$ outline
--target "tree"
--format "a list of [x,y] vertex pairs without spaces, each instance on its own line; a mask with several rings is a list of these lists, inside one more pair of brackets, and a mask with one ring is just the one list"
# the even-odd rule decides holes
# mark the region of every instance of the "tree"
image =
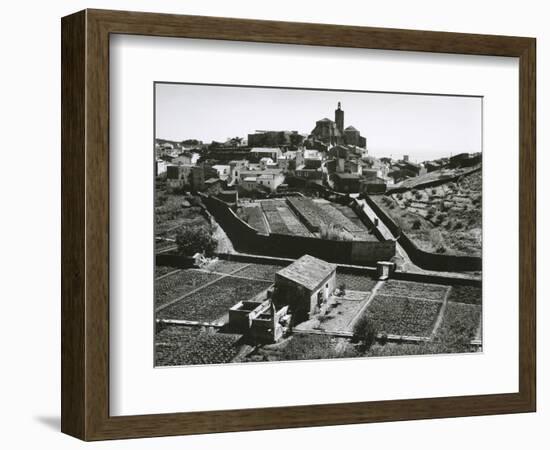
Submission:
[[353,329],[353,336],[355,340],[359,342],[364,346],[365,350],[369,350],[374,343],[378,334],[378,333],[374,325],[370,319],[369,320],[365,314],[359,318]]
[[178,250],[177,249],[178,254],[185,256],[192,256],[196,253],[204,253],[208,256],[211,256],[214,252],[217,246],[217,240],[212,236],[212,232],[208,226],[184,226],[178,231],[176,239]]

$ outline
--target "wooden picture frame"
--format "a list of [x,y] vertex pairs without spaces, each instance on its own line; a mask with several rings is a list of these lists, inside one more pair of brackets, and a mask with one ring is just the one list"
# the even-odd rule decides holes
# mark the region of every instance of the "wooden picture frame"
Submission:
[[[536,41],[532,38],[297,23],[98,10],[86,10],[62,18],[62,352],[62,432],[86,440],[96,440],[301,427],[526,412],[536,411],[536,259],[535,60]],[[154,36],[210,39],[426,52],[519,57],[520,174],[519,234],[519,389],[516,393],[299,406],[133,416],[109,416],[109,36],[115,33]]]

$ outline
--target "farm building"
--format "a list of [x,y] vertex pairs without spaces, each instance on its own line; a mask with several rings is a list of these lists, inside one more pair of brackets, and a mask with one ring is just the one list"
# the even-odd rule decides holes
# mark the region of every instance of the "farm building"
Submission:
[[256,342],[270,343],[277,342],[283,335],[286,330],[289,319],[287,305],[278,310],[268,297],[263,297],[248,301],[241,301],[229,309],[229,328],[235,332],[244,334],[250,337]]
[[308,319],[329,297],[335,289],[336,277],[336,266],[309,255],[304,255],[293,263],[275,274],[274,302],[278,308],[288,305],[295,324]]

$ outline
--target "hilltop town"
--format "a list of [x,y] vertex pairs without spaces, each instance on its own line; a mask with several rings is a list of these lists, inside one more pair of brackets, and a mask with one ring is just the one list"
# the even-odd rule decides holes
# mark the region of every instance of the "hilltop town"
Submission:
[[414,162],[405,154],[399,160],[369,155],[367,138],[352,125],[346,126],[343,107],[339,102],[332,119],[318,119],[308,134],[292,130],[256,130],[244,137],[232,137],[223,142],[203,142],[193,137],[179,142],[157,138],[155,144],[155,233],[156,263],[155,298],[156,332],[156,365],[176,365],[304,359],[479,351],[481,343],[481,154],[463,153],[430,161]]

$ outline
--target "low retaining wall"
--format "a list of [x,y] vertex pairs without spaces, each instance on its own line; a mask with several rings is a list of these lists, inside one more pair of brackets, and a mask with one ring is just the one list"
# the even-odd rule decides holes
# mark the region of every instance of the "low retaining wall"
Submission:
[[155,256],[155,264],[159,266],[166,266],[180,268],[189,268],[194,266],[195,259],[188,257],[182,256],[175,253],[157,253]]
[[378,242],[362,241],[333,241],[310,237],[297,236],[278,234],[263,234],[252,228],[238,217],[227,205],[216,198],[204,196],[203,201],[211,214],[222,227],[232,242],[235,249],[241,252],[279,257],[296,258],[308,254],[331,262],[349,264],[372,264],[377,262],[390,260],[395,254],[395,241]]
[[354,211],[361,220],[372,232],[380,241],[384,241],[385,238],[377,226],[375,225],[364,211],[363,206],[359,203],[357,199],[353,199],[352,206],[351,206]]
[[[390,276],[391,279],[406,281],[412,281],[425,283],[449,285],[460,285],[467,286],[482,287],[482,282],[480,278],[464,277],[455,277],[443,275],[395,271]],[[256,264],[279,264],[285,266],[290,265],[296,259],[288,258],[264,256],[249,254],[237,254],[222,253],[215,255],[220,259],[231,261]],[[193,267],[193,259],[175,254],[156,255],[157,265],[162,265],[180,268],[186,268]],[[338,273],[346,274],[361,275],[373,278],[377,276],[377,271],[376,267],[345,265],[339,264],[337,268]]]
[[390,231],[394,235],[401,246],[402,246],[413,263],[423,269],[427,270],[457,272],[458,271],[482,271],[482,258],[474,256],[465,256],[430,253],[420,249],[416,245],[407,235],[403,233],[400,227],[395,223],[391,217],[387,214],[374,202],[370,196],[366,195],[365,200]]
[[438,275],[431,273],[420,273],[408,272],[394,271],[389,278],[404,281],[409,281],[425,283],[448,285],[458,285],[465,286],[482,287],[482,281],[480,278],[466,277],[453,277],[445,275]]

